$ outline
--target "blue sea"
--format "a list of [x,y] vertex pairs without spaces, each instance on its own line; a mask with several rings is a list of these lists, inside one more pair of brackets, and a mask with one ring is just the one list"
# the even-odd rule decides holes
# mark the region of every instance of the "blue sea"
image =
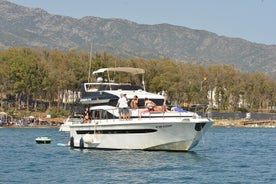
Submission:
[[[12,129],[0,128],[0,183],[29,183],[38,184],[43,183],[47,184],[56,183],[144,183],[174,183],[205,184],[240,183],[245,184],[264,183],[269,184],[276,183],[276,128],[213,128],[209,130],[202,141],[190,152],[141,151],[125,150],[114,151],[98,150],[80,150],[57,146],[58,143],[67,143],[69,139],[69,134],[57,131],[58,129],[35,129],[30,128],[24,129]],[[52,139],[52,144],[36,144],[35,137],[47,136]]]

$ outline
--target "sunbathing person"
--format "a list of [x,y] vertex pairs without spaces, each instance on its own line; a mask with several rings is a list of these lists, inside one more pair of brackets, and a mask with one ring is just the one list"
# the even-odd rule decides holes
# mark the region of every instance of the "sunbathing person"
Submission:
[[154,111],[154,109],[156,106],[156,104],[152,101],[147,98],[145,98],[145,108],[149,110],[150,111]]

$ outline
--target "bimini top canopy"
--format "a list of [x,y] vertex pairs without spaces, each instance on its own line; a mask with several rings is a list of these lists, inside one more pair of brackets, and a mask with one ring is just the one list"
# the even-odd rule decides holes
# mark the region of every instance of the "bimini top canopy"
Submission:
[[7,114],[8,113],[2,112],[0,112],[0,116],[6,116]]
[[116,67],[112,68],[102,68],[97,70],[93,72],[93,75],[100,73],[109,72],[124,72],[129,73],[135,75],[140,74],[144,74],[145,72],[145,70],[140,68],[124,67]]

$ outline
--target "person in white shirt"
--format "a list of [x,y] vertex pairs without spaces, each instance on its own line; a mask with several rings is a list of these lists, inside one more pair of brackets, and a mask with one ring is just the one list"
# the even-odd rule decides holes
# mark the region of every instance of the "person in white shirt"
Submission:
[[128,98],[127,100],[126,94],[121,94],[116,106],[117,107],[118,107],[119,117],[120,121],[122,119],[128,120],[130,118],[129,115]]

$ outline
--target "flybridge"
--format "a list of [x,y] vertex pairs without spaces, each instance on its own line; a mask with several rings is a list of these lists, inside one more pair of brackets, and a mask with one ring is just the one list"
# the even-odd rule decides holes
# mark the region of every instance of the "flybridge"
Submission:
[[[145,90],[145,86],[144,77],[145,70],[140,68],[124,67],[114,67],[112,68],[102,68],[95,71],[93,73],[94,76],[97,77],[97,83],[101,83],[107,85],[120,85],[125,88],[125,87],[130,88],[126,86],[128,86],[132,84],[128,84],[128,85],[116,82],[115,83],[113,78],[112,80],[111,78],[112,73],[113,75],[117,73],[127,73],[133,75],[142,75],[142,82],[141,82],[143,86],[143,90]],[[104,79],[101,77],[105,74],[103,73],[107,73],[107,75],[106,79]]]
[[[144,76],[145,70],[140,68],[124,67],[116,67],[112,68],[102,68],[97,70],[92,73],[98,81],[92,82],[83,83],[81,87],[81,97],[80,102],[84,104],[107,104],[115,106],[119,98],[121,93],[126,93],[129,100],[130,100],[136,95],[139,99],[141,107],[145,97],[152,99],[157,104],[162,104],[165,98],[161,95],[156,94],[147,92],[145,88]],[[126,81],[132,78],[132,77],[137,75],[141,75],[140,81],[141,85],[134,84],[130,83],[121,83],[120,80]],[[124,76],[120,74],[125,73]]]
[[145,70],[140,68],[124,67],[116,67],[112,68],[102,68],[95,71],[92,73],[95,74],[107,72],[123,72],[130,73],[134,75],[140,74],[144,74],[145,72]]
[[125,84],[109,83],[85,83],[84,87],[86,92],[100,91],[105,90],[143,90],[143,87],[142,87],[138,85]]

